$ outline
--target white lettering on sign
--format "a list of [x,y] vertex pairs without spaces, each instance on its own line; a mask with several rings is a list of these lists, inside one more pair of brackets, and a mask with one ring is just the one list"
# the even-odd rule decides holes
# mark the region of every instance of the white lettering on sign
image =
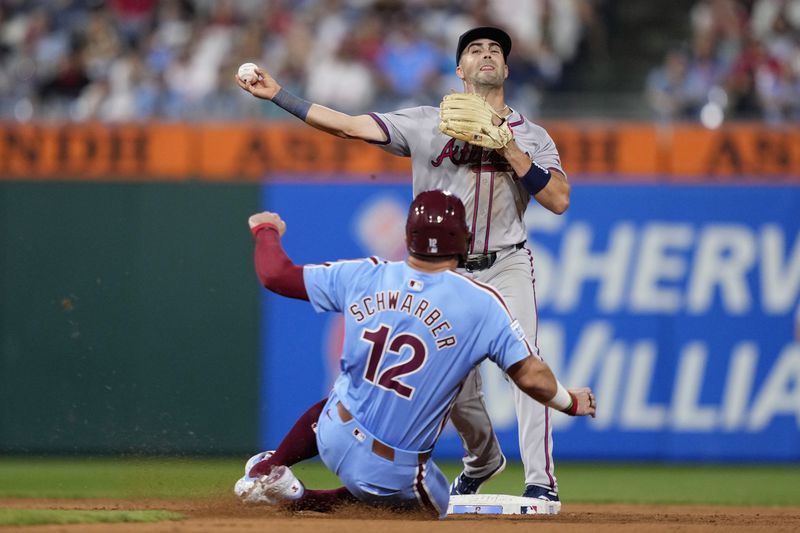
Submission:
[[[623,342],[612,342],[605,353],[603,365],[597,383],[596,395],[598,408],[596,418],[592,421],[595,428],[599,430],[610,428],[615,419],[613,415],[619,408],[619,398],[623,396],[622,392],[623,380],[623,370],[625,362],[625,348]],[[566,418],[571,422],[575,418]]]
[[758,394],[754,403],[748,424],[748,431],[755,432],[762,430],[778,415],[793,415],[800,429],[800,344],[795,344],[786,347],[781,353]]
[[534,251],[540,310],[551,308],[558,313],[567,313],[579,308],[584,292],[594,288],[594,308],[600,313],[632,312],[638,314],[661,314],[684,313],[703,315],[714,311],[715,304],[727,315],[740,316],[752,312],[757,305],[764,314],[783,315],[796,311],[800,297],[800,231],[788,237],[784,229],[774,224],[768,224],[756,229],[733,223],[694,225],[683,222],[653,222],[638,226],[628,220],[612,225],[606,239],[600,240],[588,223],[577,222],[560,226],[561,244],[557,254],[534,240],[531,247]]
[[[651,220],[642,222],[620,219],[605,227],[564,217],[525,217],[532,230],[540,318],[538,339],[541,355],[566,386],[592,386],[598,399],[598,418],[582,421],[554,412],[554,423],[559,430],[581,422],[594,431],[693,433],[759,433],[776,423],[790,422],[800,430],[800,232],[796,226],[779,221],[750,226],[736,220],[703,222],[692,220]],[[485,398],[493,417],[503,412],[498,430],[513,427],[515,420],[510,393],[487,392]],[[499,371],[497,382],[508,388]]]
[[698,341],[688,344],[684,349],[680,358],[672,396],[673,407],[671,421],[672,429],[676,431],[708,431],[714,428],[718,410],[707,406],[700,406],[700,399],[708,354],[704,343]]
[[760,259],[762,263],[760,271],[760,284],[762,300],[762,306],[765,312],[771,314],[782,314],[791,312],[796,305],[800,291],[800,233],[794,240],[792,253],[786,254],[786,241],[784,233],[780,227],[775,225],[765,225],[761,231]]
[[[594,252],[590,250],[592,244],[593,232],[589,225],[582,223],[576,223],[569,226],[562,243],[561,265],[555,265],[559,276],[546,276],[553,282],[557,282],[559,289],[554,294],[554,305],[557,310],[564,311],[576,308],[579,302],[583,285],[590,280],[599,282],[600,286],[597,307],[603,311],[611,312],[619,309],[623,301],[625,284],[628,274],[627,269],[631,263],[630,259],[635,237],[635,230],[632,224],[620,223],[615,226],[610,235],[608,249],[604,252]],[[538,254],[538,247],[534,246],[534,256]]]
[[664,429],[667,419],[664,405],[648,404],[649,393],[652,387],[656,360],[656,346],[654,341],[639,341],[631,348],[631,367],[621,410],[620,428],[640,431]]
[[[577,337],[568,364],[564,364],[567,333],[562,325],[553,321],[542,321],[539,330],[540,346],[546,361],[567,387],[591,385],[598,399],[598,417],[587,422],[594,431],[616,431],[656,432],[668,430],[675,432],[710,433],[721,431],[755,433],[762,431],[778,417],[790,417],[800,431],[800,343],[790,342],[783,347],[776,357],[759,353],[758,343],[751,340],[742,340],[733,345],[729,354],[716,354],[715,360],[727,356],[721,384],[709,389],[711,378],[708,368],[710,354],[708,344],[702,340],[693,340],[677,348],[677,356],[670,353],[659,353],[655,339],[624,340],[617,338],[611,320],[595,320],[570,335]],[[485,400],[498,430],[513,428],[516,421],[510,389],[496,366],[492,364],[484,367]],[[565,429],[577,420],[554,412],[555,428]],[[757,373],[758,365],[768,363],[769,367]],[[664,373],[664,358],[668,359],[668,372]]]
[[631,291],[630,305],[632,312],[675,313],[681,308],[682,300],[680,281],[684,279],[688,270],[685,254],[692,244],[693,238],[692,228],[687,224],[682,225],[648,224],[642,231],[639,248],[637,267],[633,272],[633,283]]
[[744,341],[734,347],[723,397],[723,405],[721,425],[722,429],[728,431],[740,430],[745,420],[746,410],[752,391],[753,381],[758,360],[758,349],[756,343]]
[[750,311],[751,299],[747,275],[752,270],[756,254],[756,237],[750,229],[744,226],[724,225],[708,225],[702,231],[697,248],[695,263],[689,283],[687,309],[692,314],[706,314],[712,305],[716,289],[720,290],[723,307],[728,314],[740,315]]

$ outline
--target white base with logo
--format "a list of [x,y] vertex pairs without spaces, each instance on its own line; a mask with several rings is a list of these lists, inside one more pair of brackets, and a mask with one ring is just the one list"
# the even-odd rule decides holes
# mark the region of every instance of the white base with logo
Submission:
[[476,494],[472,495],[451,495],[449,500],[448,515],[470,514],[509,515],[551,515],[560,513],[561,502],[552,502],[534,498],[497,494]]

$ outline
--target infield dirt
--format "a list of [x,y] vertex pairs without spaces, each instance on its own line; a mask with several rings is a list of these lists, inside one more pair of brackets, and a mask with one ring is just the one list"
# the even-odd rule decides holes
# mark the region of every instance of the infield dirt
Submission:
[[430,531],[453,533],[478,532],[501,533],[518,533],[535,524],[536,531],[587,532],[597,533],[622,531],[639,532],[694,531],[739,532],[781,532],[800,531],[800,507],[761,507],[594,504],[564,504],[561,514],[556,516],[508,517],[462,516],[436,521],[360,507],[351,507],[329,514],[308,512],[293,514],[275,508],[246,506],[233,499],[218,499],[186,500],[48,500],[18,499],[0,500],[0,507],[27,509],[69,509],[122,510],[163,509],[185,514],[186,520],[145,524],[94,524],[5,527],[0,530],[33,532],[164,532],[177,533],[213,532],[228,533],[251,532],[308,533],[317,532],[350,533],[378,531],[382,533],[419,533]]

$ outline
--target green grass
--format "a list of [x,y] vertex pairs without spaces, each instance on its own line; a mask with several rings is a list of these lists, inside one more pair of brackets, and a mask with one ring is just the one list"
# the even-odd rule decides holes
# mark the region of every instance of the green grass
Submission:
[[94,523],[147,522],[153,522],[169,520],[182,520],[184,516],[175,512],[146,510],[137,511],[99,510],[59,510],[37,509],[0,509],[0,525],[5,526],[14,525],[18,526],[25,525]]
[[62,459],[58,458],[0,458],[0,497],[15,498],[187,498],[210,496],[231,492],[233,484],[241,474],[245,459],[182,459],[176,458],[158,459],[103,458]]
[[[13,457],[0,459],[0,498],[191,498],[213,496],[232,496],[232,484],[242,475],[245,457],[233,459],[130,459],[96,458],[70,459]],[[562,499],[569,502],[670,503],[800,506],[800,465],[764,466],[718,466],[639,464],[594,464],[558,463],[557,471]],[[339,485],[337,478],[318,462],[308,462],[295,466],[294,471],[307,486],[317,488],[331,488]],[[511,463],[504,473],[485,487],[483,492],[520,494],[523,488],[521,465]],[[442,463],[440,467],[451,480],[460,470],[460,463]]]

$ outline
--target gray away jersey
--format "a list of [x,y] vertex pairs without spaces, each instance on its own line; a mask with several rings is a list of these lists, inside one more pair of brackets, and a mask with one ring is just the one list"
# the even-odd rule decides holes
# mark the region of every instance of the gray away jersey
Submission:
[[[468,225],[473,235],[469,254],[480,254],[500,250],[526,240],[527,234],[523,218],[530,196],[507,161],[493,150],[481,148],[450,137],[439,131],[439,108],[423,106],[386,113],[370,113],[389,138],[385,143],[376,143],[390,153],[412,158],[413,188],[414,197],[421,192],[434,189],[448,190],[460,198],[465,205]],[[514,110],[507,119],[517,144],[533,161],[546,168],[554,168],[563,173],[558,152],[553,141],[543,128],[531,122]]]

